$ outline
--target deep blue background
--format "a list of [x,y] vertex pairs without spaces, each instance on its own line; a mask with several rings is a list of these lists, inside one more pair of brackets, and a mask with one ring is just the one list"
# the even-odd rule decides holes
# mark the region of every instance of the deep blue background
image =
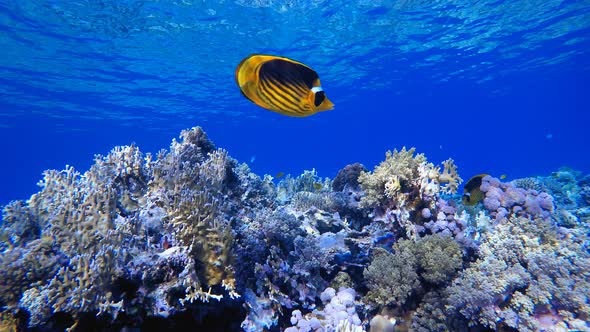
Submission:
[[[467,82],[451,81],[443,85],[429,86],[428,75],[414,78],[417,86],[400,97],[394,90],[356,92],[353,100],[343,103],[337,102],[347,91],[328,91],[329,96],[337,105],[336,110],[305,118],[289,118],[260,109],[244,100],[239,106],[245,112],[259,112],[260,118],[245,118],[236,123],[195,123],[171,116],[171,129],[159,131],[137,127],[119,126],[116,122],[104,120],[83,121],[50,119],[45,117],[20,115],[7,121],[12,127],[0,129],[0,148],[2,152],[2,171],[0,175],[0,202],[26,198],[37,190],[36,183],[45,169],[63,169],[67,163],[82,171],[92,164],[94,154],[106,154],[113,146],[137,143],[142,151],[154,153],[169,146],[171,139],[178,136],[181,129],[201,125],[218,147],[222,147],[241,162],[248,162],[257,174],[275,174],[280,171],[298,174],[305,169],[316,168],[320,175],[333,177],[339,169],[349,163],[360,162],[371,168],[384,159],[385,150],[413,145],[435,163],[450,157],[456,160],[461,175],[466,179],[477,173],[507,174],[509,178],[549,174],[564,165],[586,172],[590,171],[589,141],[590,79],[584,73],[575,71],[547,74],[540,71],[503,78],[493,82],[499,86],[509,85],[509,95],[490,95],[491,84],[483,86]],[[65,130],[72,127],[85,129],[81,131]],[[580,64],[589,59],[579,59]]]

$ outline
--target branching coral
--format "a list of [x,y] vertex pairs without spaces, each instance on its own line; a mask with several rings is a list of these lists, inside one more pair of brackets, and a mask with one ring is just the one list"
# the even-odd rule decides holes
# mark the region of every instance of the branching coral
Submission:
[[365,270],[363,274],[368,286],[369,291],[366,297],[366,302],[382,305],[402,305],[410,295],[414,289],[418,288],[420,284],[418,278],[416,257],[408,250],[400,250],[392,254],[383,249],[374,249],[373,258],[371,263]]
[[95,172],[90,171],[82,175],[69,166],[64,171],[58,172],[53,170],[44,172],[44,179],[40,184],[43,188],[39,193],[32,196],[28,203],[30,209],[47,229],[43,231],[52,237],[60,246],[60,250],[70,255],[89,250],[94,250],[107,235],[108,231],[113,228],[113,221],[117,199],[113,188],[105,179],[99,178]]
[[31,241],[27,243],[27,247],[17,247],[4,251],[0,257],[0,302],[5,306],[15,305],[19,300],[23,292],[32,284],[43,282],[54,275],[60,266],[64,257],[61,257],[52,246],[51,239],[47,237]]
[[314,207],[318,209],[330,212],[334,212],[341,211],[346,204],[345,197],[336,193],[325,193],[303,192],[297,192],[293,197],[291,202],[292,206],[298,210],[305,211],[310,209]]
[[198,298],[190,294],[202,293],[202,289],[221,284],[232,297],[239,296],[235,292],[235,283],[231,249],[232,238],[228,223],[223,217],[220,195],[227,195],[232,188],[230,182],[237,181],[233,169],[235,163],[227,154],[225,150],[216,150],[199,127],[181,134],[183,141],[179,142],[173,141],[170,154],[160,154],[154,165],[154,177],[150,184],[150,192],[154,194],[153,200],[164,207],[167,215],[164,226],[169,233],[174,235],[174,242],[189,248],[189,251],[196,261],[196,274],[199,278],[192,278],[187,286],[189,301]]
[[[28,326],[46,330],[58,312],[80,329],[87,317],[118,326],[133,326],[153,315],[173,320],[180,316],[211,323],[211,312],[232,313],[233,327],[246,316],[241,327],[250,332],[285,327],[291,313],[293,330],[361,331],[378,309],[392,319],[377,315],[384,329],[409,328],[418,331],[466,330],[469,323],[476,328],[509,328],[521,330],[587,329],[590,258],[587,250],[587,212],[569,210],[560,205],[585,201],[590,180],[565,170],[545,187],[557,194],[555,203],[549,195],[488,179],[482,186],[487,198],[476,220],[453,198],[443,194],[456,192],[461,180],[451,159],[436,167],[413,149],[390,152],[374,172],[366,172],[359,164],[344,168],[333,182],[320,178],[314,169],[296,178],[287,177],[275,187],[272,176],[258,177],[244,164],[238,165],[225,150],[216,149],[199,127],[183,131],[178,141],[174,139],[168,151],[161,151],[156,158],[142,154],[135,145],[114,148],[107,156],[97,156],[91,169],[83,174],[68,166],[62,171],[45,171],[40,191],[25,202],[13,202],[4,207],[0,233],[0,304],[10,311],[27,311]],[[561,212],[573,213],[567,229],[555,226],[554,202]],[[355,301],[356,291],[327,289],[327,285],[355,287],[365,293],[366,304]]]
[[417,195],[425,196],[436,195],[439,191],[451,193],[455,193],[462,180],[458,175],[456,166],[452,160],[448,160],[443,163],[444,168],[441,174],[440,168],[428,162],[424,154],[415,154],[415,147],[408,150],[404,147],[399,151],[387,152],[385,161],[376,167],[372,173],[366,172],[361,172],[358,181],[366,192],[366,196],[362,198],[361,204],[365,206],[387,206],[392,203],[396,205],[412,204],[413,200],[417,199]]
[[292,178],[289,174],[277,184],[277,198],[278,202],[283,203],[290,201],[293,196],[294,195],[299,192],[327,192],[331,190],[331,181],[328,177],[324,178],[319,177],[315,169],[310,170],[305,170],[304,173],[296,178]]
[[344,191],[345,189],[354,190],[358,190],[360,186],[358,181],[359,177],[362,172],[367,172],[367,170],[362,164],[358,163],[354,163],[346,166],[338,172],[332,183],[332,189],[335,191]]
[[2,209],[2,227],[0,230],[0,243],[3,243],[11,247],[24,245],[29,241],[38,238],[41,232],[40,226],[29,208],[21,201],[12,201]]
[[[170,153],[162,152],[154,162],[149,154],[144,156],[136,146],[117,147],[106,156],[96,156],[94,165],[84,175],[69,167],[62,171],[46,171],[40,184],[43,190],[31,197],[27,205],[13,203],[4,212],[7,222],[2,229],[20,237],[12,236],[12,246],[28,241],[30,245],[25,249],[16,248],[2,259],[12,275],[18,276],[20,270],[4,260],[10,258],[31,270],[26,277],[10,278],[3,287],[11,289],[2,300],[6,304],[18,303],[31,314],[31,325],[44,324],[56,311],[70,314],[75,318],[83,312],[95,312],[116,318],[119,311],[136,305],[125,300],[134,296],[121,291],[110,292],[121,287],[118,283],[137,283],[126,278],[135,278],[145,283],[135,302],[145,301],[172,310],[181,303],[168,304],[168,299],[205,300],[223,295],[211,293],[211,287],[216,287],[233,298],[237,298],[231,248],[232,237],[226,212],[232,208],[232,200],[227,198],[240,197],[242,193],[233,170],[235,163],[224,150],[216,150],[199,127],[181,132],[182,142],[173,141]],[[178,246],[184,266],[180,269],[159,260],[151,262],[141,257],[156,254],[172,246]],[[30,224],[41,230],[41,240],[29,241],[40,235],[30,231],[18,233],[9,228],[12,219],[19,219],[23,226]],[[134,271],[139,267],[150,269],[153,264],[166,269],[163,279],[154,278],[153,274]],[[44,261],[31,267],[34,257],[42,257]]]
[[495,231],[488,234],[480,249],[480,258],[454,281],[448,292],[448,314],[458,311],[474,325],[479,324],[492,328],[506,326],[523,331],[536,331],[543,323],[538,319],[543,315],[554,313],[558,318],[555,324],[571,324],[577,319],[587,320],[590,310],[587,299],[590,298],[590,255],[583,244],[574,242],[573,232],[584,232],[584,230],[573,230],[563,234],[564,229],[557,228],[548,221],[541,219],[533,220],[521,217],[507,220],[497,225]]
[[415,239],[419,235],[415,225],[424,222],[426,218],[422,217],[422,210],[427,208],[429,215],[436,214],[436,201],[441,193],[455,193],[462,179],[458,176],[456,166],[452,160],[448,160],[443,163],[444,168],[441,173],[440,167],[428,162],[423,154],[415,154],[415,147],[408,150],[404,148],[399,151],[387,152],[385,161],[376,167],[372,173],[362,172],[358,180],[365,192],[365,196],[361,200],[361,206],[372,207],[385,211],[385,215],[390,214],[393,218],[405,231],[408,236]]
[[455,274],[462,266],[462,253],[458,243],[454,241],[451,237],[438,235],[432,235],[419,239],[416,243],[411,243],[407,241],[403,241],[404,244],[410,244],[417,259],[421,278],[430,283],[435,284],[442,284],[451,280]]
[[444,300],[442,296],[436,292],[430,292],[424,296],[419,306],[412,315],[411,327],[410,330],[417,332],[442,332],[451,331],[448,325],[448,317],[445,311]]

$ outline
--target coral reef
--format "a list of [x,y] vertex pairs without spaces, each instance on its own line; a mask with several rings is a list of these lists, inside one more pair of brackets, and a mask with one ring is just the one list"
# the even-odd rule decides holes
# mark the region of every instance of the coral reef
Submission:
[[[561,329],[575,329],[580,320],[588,322],[590,290],[590,257],[585,244],[575,241],[573,236],[574,232],[555,227],[550,221],[541,219],[534,220],[522,217],[505,220],[496,226],[494,232],[490,233],[479,248],[479,257],[477,261],[461,273],[448,290],[448,313],[458,311],[469,320],[471,325],[479,324],[494,329],[504,326],[523,331],[531,331]],[[552,315],[555,319],[550,328],[542,317]]]
[[360,189],[359,178],[361,173],[369,171],[361,164],[359,163],[355,163],[346,166],[338,172],[332,183],[332,187],[333,191],[345,191],[350,190],[357,191]]
[[404,148],[399,151],[387,152],[385,161],[376,167],[372,173],[362,171],[358,180],[365,192],[360,202],[360,206],[376,208],[376,215],[383,215],[384,219],[393,222],[403,229],[406,235],[414,239],[418,237],[424,223],[432,219],[439,214],[436,205],[441,193],[456,193],[458,186],[462,181],[457,172],[457,168],[452,160],[443,161],[443,170],[438,166],[428,162],[423,154],[415,154],[414,147],[408,150]]
[[44,172],[39,191],[26,201],[14,201],[3,207],[0,228],[0,329],[79,330],[180,329],[266,331],[466,331],[509,330],[532,331],[590,330],[588,312],[590,257],[587,246],[590,229],[590,177],[566,168],[545,177],[519,179],[506,183],[487,175],[482,181],[483,203],[465,207],[456,193],[461,182],[455,163],[450,159],[437,166],[413,149],[393,150],[371,173],[360,164],[345,165],[333,181],[312,170],[295,177],[287,176],[276,184],[270,175],[259,177],[213,144],[200,127],[182,131],[180,138],[154,156],[142,153],[136,145],[117,147],[105,156],[96,155],[94,165],[83,174],[72,167]]
[[516,187],[509,183],[502,183],[499,179],[487,176],[482,179],[480,189],[485,195],[483,202],[485,207],[496,220],[514,216],[523,216],[529,218],[549,218],[554,209],[553,197],[545,192],[539,192],[533,189],[524,189]]
[[320,295],[321,300],[324,305],[324,309],[316,309],[312,312],[304,317],[300,310],[293,310],[290,321],[294,326],[286,328],[284,332],[336,331],[360,332],[365,331],[361,325],[361,321],[355,309],[355,299],[356,293],[354,289],[350,288],[342,288],[337,292],[332,288],[326,288]]
[[438,235],[429,235],[415,241],[409,240],[401,240],[394,244],[392,254],[383,249],[375,248],[373,260],[364,272],[365,277],[369,291],[367,295],[367,302],[379,305],[396,306],[402,306],[411,294],[428,288],[426,284],[443,284],[449,281],[462,266],[462,256],[459,244],[450,237]]

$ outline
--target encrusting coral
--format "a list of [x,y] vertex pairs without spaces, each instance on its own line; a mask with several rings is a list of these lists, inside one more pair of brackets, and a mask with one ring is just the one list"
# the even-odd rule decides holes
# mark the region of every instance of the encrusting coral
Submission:
[[531,331],[590,330],[588,312],[590,258],[588,252],[590,179],[566,168],[547,177],[504,183],[492,177],[484,178],[480,187],[484,197],[482,204],[466,208],[455,194],[461,182],[455,163],[450,159],[437,166],[413,149],[393,150],[371,173],[358,163],[344,167],[333,180],[322,178],[313,170],[278,181],[269,175],[259,177],[213,144],[200,127],[182,131],[180,138],[154,156],[142,153],[136,145],[117,147],[105,156],[96,155],[94,165],[84,174],[67,165],[63,171],[45,170],[39,191],[28,200],[11,202],[3,208],[0,229],[0,284],[1,326],[85,331],[100,323],[106,329],[186,329],[264,331],[284,329],[291,331],[458,331],[500,329]]

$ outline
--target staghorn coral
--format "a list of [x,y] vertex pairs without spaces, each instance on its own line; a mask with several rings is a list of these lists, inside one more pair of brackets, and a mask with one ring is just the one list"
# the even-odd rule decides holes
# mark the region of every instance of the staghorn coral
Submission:
[[[217,285],[223,286],[232,298],[240,296],[235,292],[234,271],[232,265],[233,256],[231,250],[232,237],[227,220],[223,216],[222,209],[228,208],[222,205],[221,196],[229,194],[238,178],[233,171],[236,162],[228,156],[225,150],[214,150],[214,146],[210,143],[199,127],[181,132],[182,142],[173,141],[169,154],[161,153],[154,163],[154,176],[150,184],[152,194],[151,198],[158,206],[163,206],[166,213],[163,226],[167,233],[172,234],[171,241],[187,248],[194,260],[196,278],[192,277],[183,283],[186,288],[187,296],[184,300],[191,302],[198,298],[208,300],[211,296],[210,292],[202,290]],[[193,272],[186,275],[192,276]]]
[[578,319],[587,320],[589,291],[590,269],[590,256],[583,243],[574,241],[577,237],[572,236],[575,231],[579,234],[588,231],[583,229],[565,231],[565,229],[555,227],[550,221],[541,219],[532,220],[524,217],[510,219],[496,225],[494,232],[489,233],[480,247],[479,259],[467,269],[463,271],[448,289],[447,314],[458,312],[469,320],[470,326],[479,324],[491,328],[500,328],[505,326],[523,331],[536,331],[547,322],[539,318],[545,315],[555,313],[558,324],[577,324]]
[[[35,221],[41,231],[41,240],[31,240],[31,236],[20,236],[30,241],[26,249],[15,248],[1,257],[15,277],[8,278],[4,287],[11,290],[3,300],[8,304],[18,304],[30,313],[30,326],[45,324],[57,311],[69,314],[76,320],[84,313],[93,312],[116,319],[118,312],[123,310],[137,313],[142,302],[154,309],[147,310],[157,314],[164,312],[171,314],[181,310],[183,303],[221,298],[219,291],[237,299],[231,248],[232,236],[226,216],[242,193],[238,178],[233,171],[235,163],[224,150],[216,150],[199,127],[181,132],[181,142],[173,141],[170,152],[161,152],[155,162],[150,155],[143,155],[136,146],[116,147],[106,156],[96,156],[94,165],[83,175],[69,166],[63,171],[45,171],[41,191],[31,197],[26,206],[21,203],[15,203],[5,210],[6,220]],[[176,248],[177,255],[154,260],[145,259],[172,247]],[[30,270],[26,277],[18,277],[19,270],[3,259],[11,259]],[[114,291],[126,284],[133,285],[142,283],[143,291],[136,293],[134,289],[126,292]],[[11,222],[6,222],[1,229],[14,233]],[[32,266],[29,262],[43,256],[42,262]],[[161,272],[148,273],[152,269]]]
[[[366,329],[377,310],[389,317],[382,328],[424,331],[460,331],[487,328],[529,330],[588,329],[588,290],[587,215],[582,205],[590,180],[566,169],[542,181],[555,197],[555,210],[546,208],[547,197],[511,186],[489,185],[507,195],[508,191],[531,193],[531,202],[524,201],[518,221],[498,218],[498,209],[482,209],[475,218],[453,198],[442,194],[455,191],[460,181],[451,160],[436,167],[412,149],[392,152],[372,173],[360,173],[361,167],[345,168],[334,182],[320,178],[314,170],[295,178],[288,177],[275,186],[271,176],[258,177],[244,164],[237,164],[226,151],[215,147],[199,127],[183,131],[179,140],[173,140],[169,151],[161,151],[154,159],[133,145],[114,148],[107,156],[96,156],[94,165],[83,174],[68,166],[64,171],[45,171],[41,191],[25,202],[12,202],[3,210],[0,300],[8,311],[21,310],[27,313],[29,327],[46,330],[58,319],[81,330],[88,326],[88,320],[100,321],[107,329],[150,328],[155,316],[168,322],[189,318],[197,328],[213,330],[229,321],[235,330],[241,320],[246,331],[283,329],[294,314],[294,327],[346,331]],[[363,292],[367,304],[340,298],[336,292],[320,292],[329,285],[351,287]],[[551,220],[567,220],[569,229],[556,227]]]
[[332,193],[322,192],[318,193],[310,192],[297,192],[293,197],[291,201],[291,205],[298,210],[305,211],[314,208],[330,212],[334,212],[342,210],[346,203],[346,198],[341,195],[337,193]]
[[169,228],[177,243],[188,248],[189,252],[199,263],[200,270],[196,271],[199,278],[197,285],[200,289],[201,285],[207,287],[225,282],[233,286],[233,271],[231,267],[232,256],[230,251],[231,235],[226,223],[222,220],[217,219],[217,205],[214,198],[204,191],[189,191],[181,197],[174,208],[168,210],[168,216],[169,220],[164,227]]
[[29,201],[28,205],[33,214],[37,216],[45,227],[44,233],[53,237],[65,254],[72,255],[99,247],[102,240],[106,238],[108,231],[112,229],[117,199],[113,188],[106,179],[102,179],[92,170],[82,175],[71,167],[67,167],[64,171],[58,172],[53,170],[44,172],[44,179],[39,184],[43,189],[38,193],[33,195]]
[[430,292],[425,295],[417,309],[412,313],[410,330],[417,332],[445,332],[459,329],[451,329],[448,322],[448,316],[446,315],[443,296],[437,292]]
[[147,187],[147,182],[151,175],[152,157],[149,153],[144,156],[141,152],[138,147],[133,144],[129,146],[118,146],[112,149],[106,156],[96,155],[95,162],[90,171],[95,174],[95,179],[103,179],[110,182],[117,198],[117,209],[119,213],[125,216],[137,211],[139,207],[139,199],[145,194]]
[[515,187],[520,188],[527,190],[535,190],[540,192],[545,191],[547,191],[547,189],[544,185],[539,179],[530,177],[525,178],[517,179],[516,179],[510,182],[512,183]]
[[297,192],[327,192],[331,190],[331,180],[327,177],[323,179],[319,177],[315,169],[310,170],[304,170],[306,171],[295,179],[288,175],[278,183],[276,188],[277,192],[277,201],[281,203],[288,203]]
[[434,284],[442,284],[451,280],[455,274],[462,266],[462,253],[458,243],[454,241],[451,237],[438,235],[426,236],[413,243],[406,241],[402,243],[411,245],[413,253],[417,258],[419,269],[419,275],[425,281]]
[[63,262],[64,258],[53,247],[50,238],[46,237],[45,238],[34,240],[27,243],[27,247],[17,247],[10,249],[4,251],[0,257],[0,302],[4,306],[13,306],[17,304],[22,294],[30,285],[38,282],[42,282],[53,276]]
[[0,243],[3,243],[0,247],[7,246],[12,247],[25,245],[26,243],[39,237],[41,232],[41,228],[30,209],[21,201],[13,201],[2,208],[2,227],[0,230]]

